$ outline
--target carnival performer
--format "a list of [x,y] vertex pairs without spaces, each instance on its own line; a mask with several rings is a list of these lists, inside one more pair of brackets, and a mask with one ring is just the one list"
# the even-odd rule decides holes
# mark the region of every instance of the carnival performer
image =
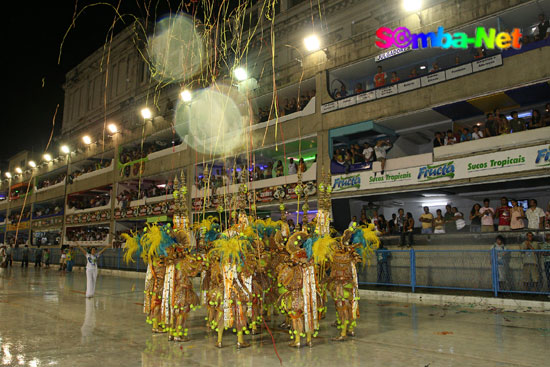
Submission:
[[97,253],[95,247],[92,247],[89,252],[85,250],[79,245],[77,245],[78,248],[83,254],[86,258],[86,273],[87,283],[86,294],[86,298],[90,298],[94,296],[98,272],[97,261],[98,257],[108,248],[105,247]]
[[336,250],[332,257],[330,268],[330,275],[327,282],[328,288],[335,303],[337,315],[337,324],[341,331],[338,337],[332,339],[336,341],[343,341],[347,339],[347,336],[354,336],[354,329],[356,325],[356,321],[359,316],[359,300],[357,271],[356,267],[358,263],[367,264],[369,258],[378,247],[379,242],[374,225],[370,224],[369,226],[363,227],[357,227],[353,226],[345,231],[339,242]]
[[[299,347],[305,344],[312,347],[312,337],[317,335],[319,324],[317,304],[317,288],[315,276],[315,268],[313,258],[308,256],[306,249],[300,247],[308,238],[307,232],[295,232],[288,240],[286,248],[290,256],[290,261],[280,265],[280,270],[278,274],[278,282],[284,290],[280,297],[280,307],[282,311],[288,315],[291,323],[291,328],[290,332],[292,341],[288,346],[295,347]],[[301,343],[304,337],[306,338],[306,343]]]
[[248,225],[249,221],[245,213],[241,211],[238,222],[227,230],[213,243],[213,248],[209,251],[208,256],[211,267],[211,288],[208,295],[208,303],[216,309],[216,316],[211,326],[218,334],[216,346],[222,348],[223,330],[231,328],[237,333],[237,348],[245,348],[251,345],[244,341],[244,334],[251,333],[247,328],[247,322],[248,308],[252,298],[252,287],[250,270],[245,271],[245,259],[251,252],[250,238],[254,236],[254,230]]

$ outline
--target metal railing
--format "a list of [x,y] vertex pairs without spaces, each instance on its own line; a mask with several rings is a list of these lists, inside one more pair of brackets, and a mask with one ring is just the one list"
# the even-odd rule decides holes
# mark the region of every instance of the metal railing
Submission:
[[546,250],[431,250],[389,250],[385,249],[376,251],[370,265],[359,269],[359,284],[404,287],[409,287],[413,293],[419,288],[493,292],[495,298],[500,293],[544,294],[550,295],[550,252]]
[[[412,292],[422,289],[439,289],[493,292],[495,298],[500,293],[545,294],[550,296],[550,252],[543,250],[498,250],[494,249],[484,250],[389,250],[385,249],[376,251],[368,266],[359,266],[358,276],[359,284],[410,288]],[[146,264],[140,259],[133,263],[127,264],[123,261],[123,249],[108,249],[98,258],[99,268],[146,272]],[[86,262],[82,252],[72,249],[73,266],[85,266]],[[59,248],[52,248],[50,252],[50,264],[55,267],[59,264],[61,252]],[[22,261],[22,247],[13,250],[13,261]],[[34,266],[35,259],[34,249],[29,250],[29,266]]]

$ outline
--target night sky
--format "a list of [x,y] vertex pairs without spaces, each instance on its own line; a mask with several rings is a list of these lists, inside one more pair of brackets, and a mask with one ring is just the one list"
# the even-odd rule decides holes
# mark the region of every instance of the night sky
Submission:
[[[4,53],[5,74],[8,79],[5,87],[9,100],[4,104],[8,109],[8,115],[2,124],[3,130],[0,136],[0,169],[5,170],[9,158],[22,150],[27,149],[39,155],[43,152],[52,129],[52,122],[57,103],[59,108],[55,122],[56,126],[54,136],[59,136],[61,128],[64,96],[62,86],[67,72],[104,44],[107,33],[115,17],[114,10],[104,5],[90,7],[76,20],[75,27],[70,30],[63,46],[60,63],[58,66],[58,57],[63,36],[71,24],[76,5],[79,10],[90,4],[97,4],[98,1],[59,0],[34,2],[23,11],[23,6],[5,16],[9,21],[6,49]],[[146,18],[144,7],[147,3],[150,7],[150,20],[164,15],[174,7],[165,0],[121,0],[121,14],[133,14],[139,17]],[[117,5],[119,1],[107,0],[112,4]],[[54,149],[50,149],[55,155],[57,148],[57,144]],[[118,31],[124,27],[121,22]]]

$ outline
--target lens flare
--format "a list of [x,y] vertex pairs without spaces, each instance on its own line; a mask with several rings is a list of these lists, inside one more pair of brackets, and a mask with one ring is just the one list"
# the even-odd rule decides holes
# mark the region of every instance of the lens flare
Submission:
[[178,102],[175,117],[175,130],[185,142],[199,152],[217,155],[230,153],[244,144],[245,138],[245,128],[249,119],[249,104],[247,99],[234,88],[222,85],[214,85],[208,88],[195,92],[191,103]]
[[154,36],[149,37],[148,44],[148,50],[152,68],[152,75],[158,80],[164,82],[177,82],[191,77],[197,73],[200,69],[202,59],[205,55],[203,43],[192,18],[186,15],[179,14],[167,17],[159,21],[156,25]]

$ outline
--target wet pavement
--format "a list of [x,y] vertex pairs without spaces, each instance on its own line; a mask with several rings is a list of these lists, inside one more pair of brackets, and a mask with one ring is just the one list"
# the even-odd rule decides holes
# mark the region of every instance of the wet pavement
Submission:
[[[281,366],[270,336],[266,331],[257,336],[246,336],[253,346],[238,351],[235,346],[236,336],[226,330],[223,349],[214,347],[215,334],[205,328],[204,309],[192,313],[188,324],[191,341],[186,343],[168,342],[166,335],[152,335],[142,313],[143,291],[143,280],[99,274],[95,298],[89,299],[84,298],[86,282],[84,272],[62,274],[54,269],[0,269],[0,364],[10,366],[185,366]],[[547,365],[550,345],[550,315],[541,313],[505,312],[493,309],[482,311],[469,307],[445,306],[421,306],[413,304],[363,300],[360,304],[361,317],[358,321],[356,337],[345,342],[334,342],[329,339],[339,331],[330,325],[335,320],[334,307],[330,303],[327,318],[322,321],[319,337],[314,340],[314,348],[293,349],[286,346],[289,339],[288,331],[277,327],[281,317],[268,324],[275,339],[276,348],[284,366],[333,366],[339,364],[347,366],[540,366]]]

